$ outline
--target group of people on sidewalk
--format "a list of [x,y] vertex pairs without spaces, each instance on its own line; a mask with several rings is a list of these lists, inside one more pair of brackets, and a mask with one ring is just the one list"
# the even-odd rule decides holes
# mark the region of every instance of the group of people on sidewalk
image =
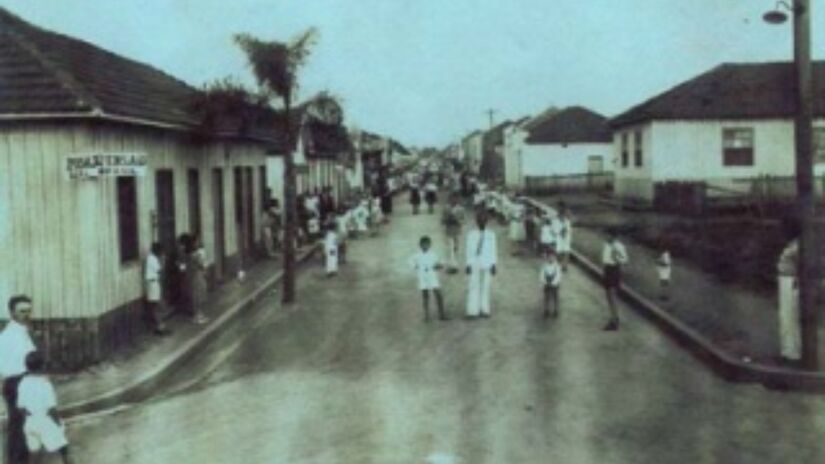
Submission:
[[[195,324],[204,324],[209,321],[203,310],[207,294],[207,281],[206,277],[207,259],[205,250],[197,234],[184,233],[179,236],[175,247],[170,253],[165,254],[163,245],[157,241],[152,244],[143,266],[144,280],[145,319],[150,329],[157,335],[168,335],[170,332],[164,320],[176,313],[181,313],[190,317]],[[164,314],[165,303],[169,303],[173,309],[168,314]]]
[[0,376],[3,380],[3,397],[5,402],[7,417],[5,448],[6,454],[4,462],[11,464],[27,464],[31,462],[39,462],[44,455],[59,454],[64,464],[72,463],[64,425],[57,411],[57,397],[53,386],[45,372],[45,358],[34,343],[30,332],[31,318],[34,306],[31,298],[25,295],[15,295],[8,300],[9,321],[0,333]]

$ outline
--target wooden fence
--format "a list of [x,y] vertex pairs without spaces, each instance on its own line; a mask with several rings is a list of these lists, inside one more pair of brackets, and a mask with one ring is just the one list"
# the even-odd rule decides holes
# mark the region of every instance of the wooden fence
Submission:
[[573,191],[612,191],[614,182],[614,175],[611,171],[597,174],[583,174],[552,176],[525,176],[525,192],[529,195],[545,195]]

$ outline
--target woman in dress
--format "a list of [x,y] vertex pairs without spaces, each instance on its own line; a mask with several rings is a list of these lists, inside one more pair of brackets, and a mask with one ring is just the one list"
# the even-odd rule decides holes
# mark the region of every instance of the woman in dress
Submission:
[[187,287],[190,293],[189,297],[193,316],[193,321],[197,324],[205,324],[209,319],[204,315],[203,308],[207,296],[206,267],[206,257],[205,250],[197,234],[191,234],[186,245],[186,273]]

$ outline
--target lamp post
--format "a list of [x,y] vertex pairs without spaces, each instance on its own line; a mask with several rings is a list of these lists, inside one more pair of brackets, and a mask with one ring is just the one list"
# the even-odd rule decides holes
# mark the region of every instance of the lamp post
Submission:
[[772,24],[780,24],[786,22],[787,16],[779,7],[783,7],[793,15],[795,77],[797,86],[796,93],[795,137],[797,202],[801,225],[798,278],[799,282],[801,335],[802,341],[802,362],[805,367],[812,370],[818,368],[818,317],[816,305],[817,301],[817,251],[815,225],[815,207],[812,142],[812,123],[814,94],[812,82],[810,18],[810,0],[793,0],[792,5],[782,1],[777,3],[776,8],[762,16],[765,21]]

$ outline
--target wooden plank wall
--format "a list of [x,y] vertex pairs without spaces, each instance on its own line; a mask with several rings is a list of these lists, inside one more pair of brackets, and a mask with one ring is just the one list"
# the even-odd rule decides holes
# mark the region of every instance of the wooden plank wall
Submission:
[[[141,278],[142,260],[120,263],[118,240],[116,180],[112,178],[81,181],[66,179],[64,172],[68,155],[94,151],[127,152],[144,152],[148,154],[150,166],[146,176],[138,179],[139,227],[141,258],[145,255],[153,238],[150,211],[155,209],[154,171],[162,167],[174,171],[177,234],[188,229],[187,169],[191,167],[200,169],[203,240],[207,250],[213,250],[211,167],[224,167],[226,230],[226,251],[228,255],[237,254],[238,248],[233,225],[234,210],[232,166],[265,167],[266,157],[264,147],[253,143],[231,142],[202,145],[194,144],[186,134],[108,123],[34,123],[30,124],[15,123],[0,125],[0,241],[0,260],[0,297],[4,308],[9,294],[26,293],[34,298],[37,317],[52,319],[94,318],[142,297]],[[260,176],[254,176],[253,192],[256,212],[261,210]],[[256,240],[260,240],[260,231],[255,230]],[[228,147],[230,156],[226,158],[224,149]]]

